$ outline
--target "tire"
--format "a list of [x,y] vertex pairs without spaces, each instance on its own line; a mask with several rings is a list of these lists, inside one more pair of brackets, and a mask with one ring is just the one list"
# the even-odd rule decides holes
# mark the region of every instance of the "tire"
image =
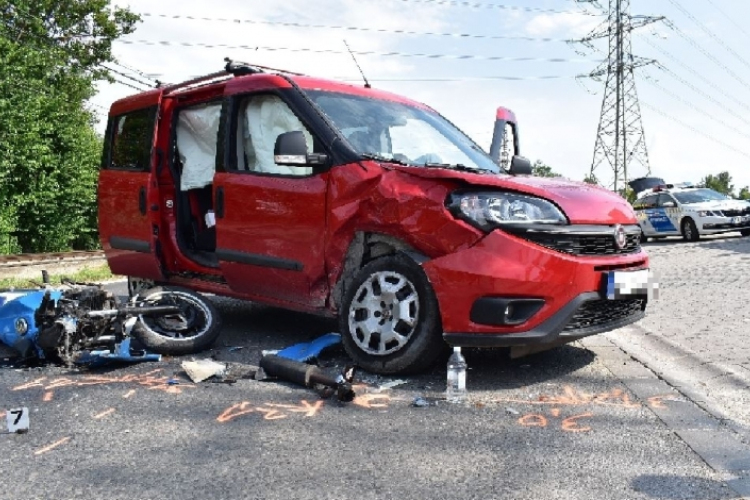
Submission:
[[[211,301],[197,293],[183,287],[155,287],[141,292],[136,299],[138,305],[171,305],[176,303],[182,311],[177,321],[174,316],[158,317],[148,317],[140,316],[132,331],[132,335],[148,349],[160,354],[169,355],[179,355],[194,354],[204,350],[214,343],[221,331],[221,320],[215,307]],[[176,321],[182,322],[178,329],[172,329]]]
[[648,238],[642,230],[641,229],[641,234],[640,241],[641,243],[645,243],[648,242]]
[[[442,338],[442,327],[437,299],[424,271],[405,255],[384,256],[367,264],[360,270],[346,289],[339,317],[343,345],[347,353],[359,367],[372,373],[387,375],[420,373],[433,366],[447,345]],[[382,343],[381,333],[394,333],[403,337]],[[383,282],[396,286],[393,292],[384,291]],[[412,319],[413,327],[406,323],[405,318]],[[375,324],[364,324],[367,319],[373,319]],[[413,300],[407,300],[413,295]]]
[[681,227],[683,238],[686,241],[697,241],[701,238],[695,223],[691,218],[687,217],[682,220]]
[[745,237],[750,236],[750,229],[742,229],[740,232],[743,237]]

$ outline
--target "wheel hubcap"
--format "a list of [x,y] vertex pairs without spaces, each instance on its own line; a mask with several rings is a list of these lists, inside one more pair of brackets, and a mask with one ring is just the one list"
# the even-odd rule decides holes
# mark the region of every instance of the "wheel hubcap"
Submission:
[[419,296],[413,284],[399,272],[382,271],[373,274],[358,288],[350,305],[348,318],[349,330],[357,346],[368,354],[380,356],[387,355],[399,350],[408,342],[417,327],[419,311]]

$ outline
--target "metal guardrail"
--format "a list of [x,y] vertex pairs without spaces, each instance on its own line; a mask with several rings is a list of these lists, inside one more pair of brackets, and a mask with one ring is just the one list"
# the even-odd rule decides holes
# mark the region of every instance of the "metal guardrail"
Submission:
[[60,263],[100,259],[104,258],[104,251],[72,251],[70,252],[58,252],[50,253],[28,254],[0,255],[0,267],[15,267],[53,263]]

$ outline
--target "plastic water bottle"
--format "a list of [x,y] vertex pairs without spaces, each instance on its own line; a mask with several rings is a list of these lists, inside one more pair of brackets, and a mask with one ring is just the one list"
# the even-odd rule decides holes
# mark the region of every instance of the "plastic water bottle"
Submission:
[[466,386],[466,373],[467,365],[465,360],[461,353],[461,347],[454,347],[454,351],[449,358],[447,365],[447,378],[446,397],[447,401],[454,403],[462,402],[466,397],[467,393]]

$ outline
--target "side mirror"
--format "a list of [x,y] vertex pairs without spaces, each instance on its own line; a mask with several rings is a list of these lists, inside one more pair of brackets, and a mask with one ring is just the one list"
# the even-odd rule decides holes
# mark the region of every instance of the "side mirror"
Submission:
[[509,171],[510,175],[532,175],[533,171],[531,162],[526,158],[521,156],[515,155],[512,159]]
[[327,156],[320,154],[308,154],[306,140],[302,131],[291,131],[280,134],[276,140],[274,150],[274,162],[278,165],[305,167],[315,165],[324,165],[327,161]]

